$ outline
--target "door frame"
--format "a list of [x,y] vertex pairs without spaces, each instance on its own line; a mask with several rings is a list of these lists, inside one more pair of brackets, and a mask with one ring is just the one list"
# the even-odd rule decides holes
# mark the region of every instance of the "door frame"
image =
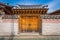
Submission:
[[[38,28],[39,26],[38,30],[39,29],[38,33],[42,33],[42,22],[41,15],[37,14],[39,15],[34,15],[36,14],[30,16],[36,16],[38,17]],[[19,24],[20,20],[20,17],[23,16],[27,16],[25,15],[19,15],[18,24],[18,33],[22,33],[20,31],[20,22]],[[31,15],[27,15],[29,16]]]

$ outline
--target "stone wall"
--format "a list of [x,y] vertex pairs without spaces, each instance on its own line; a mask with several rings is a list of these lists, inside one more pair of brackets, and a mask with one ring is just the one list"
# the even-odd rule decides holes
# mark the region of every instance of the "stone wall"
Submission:
[[6,19],[2,17],[4,16],[0,15],[0,35],[13,35],[11,34],[17,35],[18,31],[18,19],[11,19],[13,18],[9,19],[11,18],[6,18]]
[[[60,19],[57,15],[57,19],[56,17],[52,18],[46,18],[44,19],[43,17],[42,22],[42,35],[60,35]],[[55,20],[55,18],[56,18],[56,19]]]

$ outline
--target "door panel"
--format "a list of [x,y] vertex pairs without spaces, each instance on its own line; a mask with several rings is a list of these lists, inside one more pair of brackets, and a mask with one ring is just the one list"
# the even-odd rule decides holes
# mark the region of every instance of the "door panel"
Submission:
[[20,32],[27,32],[38,31],[38,17],[34,17],[36,16],[32,17],[24,16],[22,17],[19,18],[19,23],[20,27],[19,25]]

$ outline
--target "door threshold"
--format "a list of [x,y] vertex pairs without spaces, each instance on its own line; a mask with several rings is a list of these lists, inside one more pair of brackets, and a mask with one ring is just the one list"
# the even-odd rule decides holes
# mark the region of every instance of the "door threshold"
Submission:
[[39,32],[25,32],[23,33],[19,33],[19,35],[39,35]]

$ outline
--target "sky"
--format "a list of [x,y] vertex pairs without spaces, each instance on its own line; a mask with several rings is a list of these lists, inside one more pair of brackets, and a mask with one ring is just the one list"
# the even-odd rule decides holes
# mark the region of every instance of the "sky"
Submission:
[[55,11],[60,9],[60,0],[0,0],[0,2],[7,3],[8,3],[12,6],[16,6],[17,4],[22,5],[38,5],[43,4],[44,5],[48,5],[49,11],[48,9],[48,13]]

